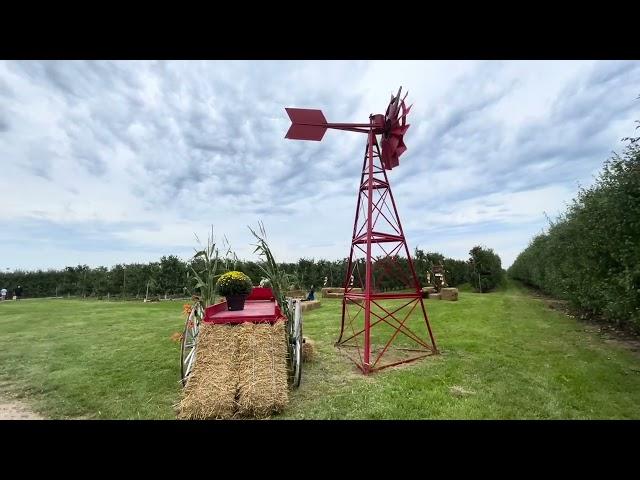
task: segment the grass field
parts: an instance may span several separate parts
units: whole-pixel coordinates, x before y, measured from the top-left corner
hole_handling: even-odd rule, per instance
[[[333,346],[339,328],[340,300],[322,299],[322,308],[308,312],[304,319],[304,333],[315,341],[319,360],[304,367],[302,387],[292,394],[290,407],[279,418],[360,419],[640,419],[640,355],[619,343],[600,336],[595,330],[550,308],[519,286],[510,283],[504,289],[487,295],[461,291],[459,302],[425,301],[442,355],[363,378],[349,361],[337,354]],[[0,395],[20,398],[40,414],[50,418],[174,419],[172,406],[179,398],[179,345],[169,340],[172,333],[182,329],[182,302],[140,303],[104,302],[73,300],[27,300],[0,304]]]

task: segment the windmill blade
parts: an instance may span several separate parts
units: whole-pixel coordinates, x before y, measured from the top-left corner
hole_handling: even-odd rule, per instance
[[[391,123],[391,128],[395,128],[396,127],[402,123],[406,123],[406,118],[410,111],[413,104],[408,107],[407,108],[405,104],[403,99],[400,105],[401,111],[403,112],[397,116],[396,120]]]
[[[394,115],[397,115],[399,107],[400,97],[402,88],[400,85],[398,92],[398,93],[395,98],[393,109],[394,111]]]
[[[410,126],[410,124],[406,124],[402,126],[399,126],[390,131],[390,136],[394,136],[403,137],[406,133],[408,129]]]
[[[327,122],[321,110],[313,109],[285,108],[286,111],[292,123],[285,137],[289,139],[304,140],[321,141],[327,129]]]

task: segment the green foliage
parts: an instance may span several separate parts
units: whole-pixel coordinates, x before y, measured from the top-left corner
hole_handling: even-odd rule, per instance
[[[264,276],[260,262],[239,260],[228,246],[228,242],[225,238],[220,245],[209,239],[206,245],[201,245],[192,258],[184,261],[173,255],[165,256],[159,262],[119,264],[109,268],[103,266],[92,268],[87,266],[67,267],[62,270],[0,272],[0,288],[4,287],[11,291],[18,285],[22,285],[25,297],[37,297],[70,296],[103,299],[108,295],[112,298],[148,298],[163,296],[175,297],[195,293],[209,302],[215,302],[215,282],[220,274],[230,270],[240,270],[252,279],[253,284],[258,285]],[[344,284],[347,264],[346,259],[334,260],[303,258],[294,263],[279,262],[277,267],[287,274],[288,282],[285,289],[309,289],[312,285],[318,288],[322,287],[327,276],[327,287],[340,287]],[[414,263],[419,280],[422,285],[426,285],[426,274],[435,262],[443,261],[448,285],[455,286],[468,281],[468,266],[466,262],[445,257],[441,254],[434,252],[425,253],[416,248]],[[384,279],[380,285],[384,290],[393,290],[404,287],[392,276]],[[374,266],[374,272],[383,272],[383,260]],[[401,266],[406,269],[406,258],[398,257]]]
[[[474,246],[469,253],[470,257],[469,262],[469,281],[479,293],[485,293],[494,289],[502,283],[504,275],[504,270],[502,269],[500,257],[491,249],[484,248],[480,246]]]
[[[443,262],[447,284],[453,287],[457,287],[462,284],[469,281],[470,272],[469,271],[470,266],[468,262],[450,258],[446,258]]]
[[[529,245],[517,258],[509,270],[509,275],[556,297],[568,300],[572,305],[590,315],[597,315],[611,322],[640,330],[640,145],[637,139],[629,139],[622,155],[615,154],[605,162],[602,171],[591,188],[582,188],[567,210],[556,221],[550,221],[549,231],[532,239]]]
[[[160,260],[160,269],[157,281],[158,281],[162,292],[166,294],[176,294],[183,293],[187,282],[187,269],[185,263],[177,257],[173,255],[163,256]]]
[[[221,274],[231,270],[239,270],[248,276],[254,285],[258,285],[265,276],[265,258],[260,262],[239,260],[232,251],[226,238],[219,244],[213,240],[213,228],[204,246],[196,236],[199,247],[192,258],[184,261],[173,255],[163,256],[159,261],[146,264],[119,264],[110,268],[81,265],[60,270],[0,273],[0,288],[5,287],[11,292],[17,285],[22,285],[24,297],[37,297],[70,296],[103,299],[108,298],[148,298],[166,296],[173,298],[196,294],[208,305],[215,303],[215,284]],[[295,262],[279,262],[277,266],[282,282],[281,287],[283,292],[294,289],[322,288],[327,277],[327,287],[340,287],[344,285],[347,267],[347,259],[333,260],[302,258]],[[427,274],[436,263],[443,262],[448,285],[455,286],[471,281],[468,262],[447,258],[436,252],[425,252],[416,248],[413,259],[418,279],[423,286],[427,284]],[[385,265],[388,260],[374,261],[374,279],[383,291],[391,291],[406,288],[406,284],[399,280],[396,275],[385,275],[385,268],[394,270],[392,265]],[[397,256],[396,260],[401,268],[408,272],[407,258]],[[361,258],[360,272],[364,272],[364,264]]]

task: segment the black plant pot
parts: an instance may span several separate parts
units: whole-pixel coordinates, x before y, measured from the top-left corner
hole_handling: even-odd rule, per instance
[[[238,295],[232,295],[226,296],[227,306],[228,306],[228,310],[233,311],[244,310],[245,302],[247,295],[243,294]]]

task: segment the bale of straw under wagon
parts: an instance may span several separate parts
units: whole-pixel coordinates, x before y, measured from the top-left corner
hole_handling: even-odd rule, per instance
[[[269,324],[262,324],[244,323],[236,327],[238,331],[238,416],[265,417],[283,410],[288,404],[287,366],[286,362],[287,350],[285,339],[285,327],[283,321],[278,321],[273,326]]]
[[[233,326],[225,325],[202,325],[199,333],[197,355],[188,383],[184,389],[182,398],[178,405],[178,419],[189,419],[230,418],[235,414],[236,408],[237,376],[237,363],[236,359],[237,343],[237,337]]]
[[[178,419],[220,419],[245,416],[264,417],[282,410],[288,403],[287,367],[286,360],[287,353],[284,329],[284,322],[280,321],[273,325],[247,323],[235,326],[227,325],[202,325],[198,339],[198,348],[194,366],[187,385],[183,391],[183,397],[178,406]]]

